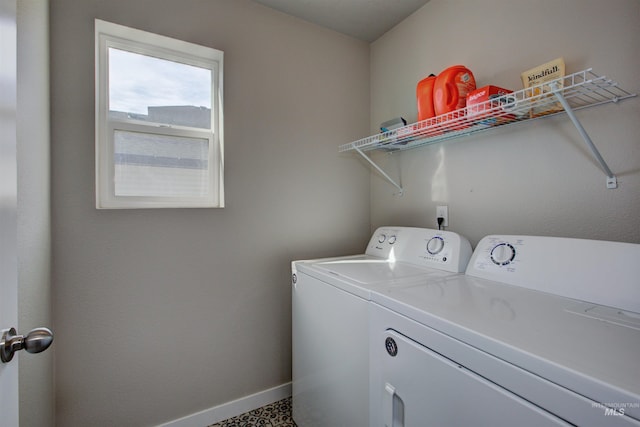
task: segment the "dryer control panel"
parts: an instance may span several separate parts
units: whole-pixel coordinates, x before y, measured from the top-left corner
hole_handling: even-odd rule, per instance
[[[509,235],[490,235],[480,240],[466,269],[466,275],[477,277],[598,304],[629,310],[636,313],[640,312],[640,287],[636,285],[640,276],[640,245],[636,244],[582,239],[535,236]]]
[[[367,247],[366,254],[390,260],[400,261],[451,272],[460,273],[465,271],[472,252],[470,243],[467,239],[456,233],[447,231],[410,227],[380,227],[373,234]]]

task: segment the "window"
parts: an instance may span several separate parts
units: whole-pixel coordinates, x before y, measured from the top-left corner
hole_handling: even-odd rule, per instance
[[[224,207],[223,166],[223,99],[222,94],[223,52],[209,48],[102,21],[95,20],[96,90],[96,205],[97,209],[124,208],[202,207]]]

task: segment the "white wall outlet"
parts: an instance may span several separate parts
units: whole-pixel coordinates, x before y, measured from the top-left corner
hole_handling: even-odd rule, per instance
[[[448,206],[444,205],[446,206],[437,206],[436,209],[436,225],[437,223],[437,218],[442,218],[444,219],[442,225],[444,227],[448,227],[449,223],[448,222]]]

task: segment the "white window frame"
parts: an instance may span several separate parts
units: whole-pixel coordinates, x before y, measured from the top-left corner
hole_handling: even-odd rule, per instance
[[[95,139],[96,149],[96,209],[155,208],[185,208],[206,207],[223,208],[224,204],[223,108],[223,52],[218,50],[96,19],[95,24],[95,109],[96,131]],[[211,129],[201,129],[193,127],[158,124],[139,120],[109,117],[109,92],[108,57],[109,47],[208,69],[211,70],[212,79],[211,86]],[[209,140],[208,161],[208,192],[203,197],[186,197],[115,196],[115,187],[114,134],[115,130],[136,131],[151,134],[205,139]]]

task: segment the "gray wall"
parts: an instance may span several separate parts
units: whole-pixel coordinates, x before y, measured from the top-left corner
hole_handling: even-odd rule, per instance
[[[369,172],[355,157],[338,155],[337,146],[369,132],[369,45],[292,18],[246,0],[84,0],[54,0],[51,4],[52,192],[54,317],[57,335],[55,344],[56,424],[62,426],[156,425],[290,381],[291,356],[289,263],[292,259],[361,252],[369,236]],[[226,209],[95,210],[94,203],[94,17],[219,49],[225,51],[225,157]]]
[[[17,4],[18,51],[17,122],[18,198],[18,249],[19,317],[18,332],[24,334],[36,327],[52,327],[50,274],[51,270],[50,174],[49,97],[48,0],[20,0]],[[33,355],[22,352],[17,358],[19,362],[20,400],[20,427],[44,427],[53,425],[54,386],[53,381],[53,347],[44,353]]]
[[[566,116],[543,119],[499,129],[480,135],[411,150],[397,155],[376,157],[394,177],[400,178],[406,191],[403,197],[393,196],[394,189],[376,174],[372,174],[372,226],[393,224],[435,227],[435,209],[438,204],[449,205],[450,230],[466,235],[474,245],[484,235],[495,233],[530,234],[640,242],[640,97],[616,105],[612,104],[579,111],[577,115],[619,180],[619,189],[606,189],[605,177]],[[384,120],[402,115],[411,121],[416,121],[415,86],[420,79],[454,64],[463,64],[472,69],[479,87],[490,84],[521,90],[520,72],[558,57],[564,57],[568,73],[591,68],[618,81],[623,88],[639,94],[640,1],[634,0],[616,0],[605,2],[598,0],[432,0],[422,8],[371,45],[371,132]]]
[[[510,0],[434,0],[370,46],[354,40],[286,16],[244,0],[185,1],[157,0],[76,1],[56,0],[51,4],[52,72],[53,281],[56,337],[56,420],[58,425],[153,425],[290,381],[290,303],[288,263],[291,259],[361,252],[372,226],[392,224],[433,227],[436,204],[449,204],[451,229],[469,237],[473,244],[488,233],[520,233],[640,241],[640,206],[639,99],[577,113],[619,179],[619,189],[605,190],[605,179],[567,119],[556,117],[496,130],[482,135],[376,158],[402,182],[407,192],[402,197],[353,155],[337,155],[337,145],[374,133],[379,122],[401,115],[412,121],[416,118],[415,85],[422,77],[459,62],[471,67],[479,85],[493,84],[519,89],[521,71],[562,55],[570,72],[590,67],[619,81],[628,90],[640,92],[636,77],[639,68],[640,4],[637,0],[592,1]],[[225,50],[226,209],[103,211],[94,210],[93,21],[94,17]]]

